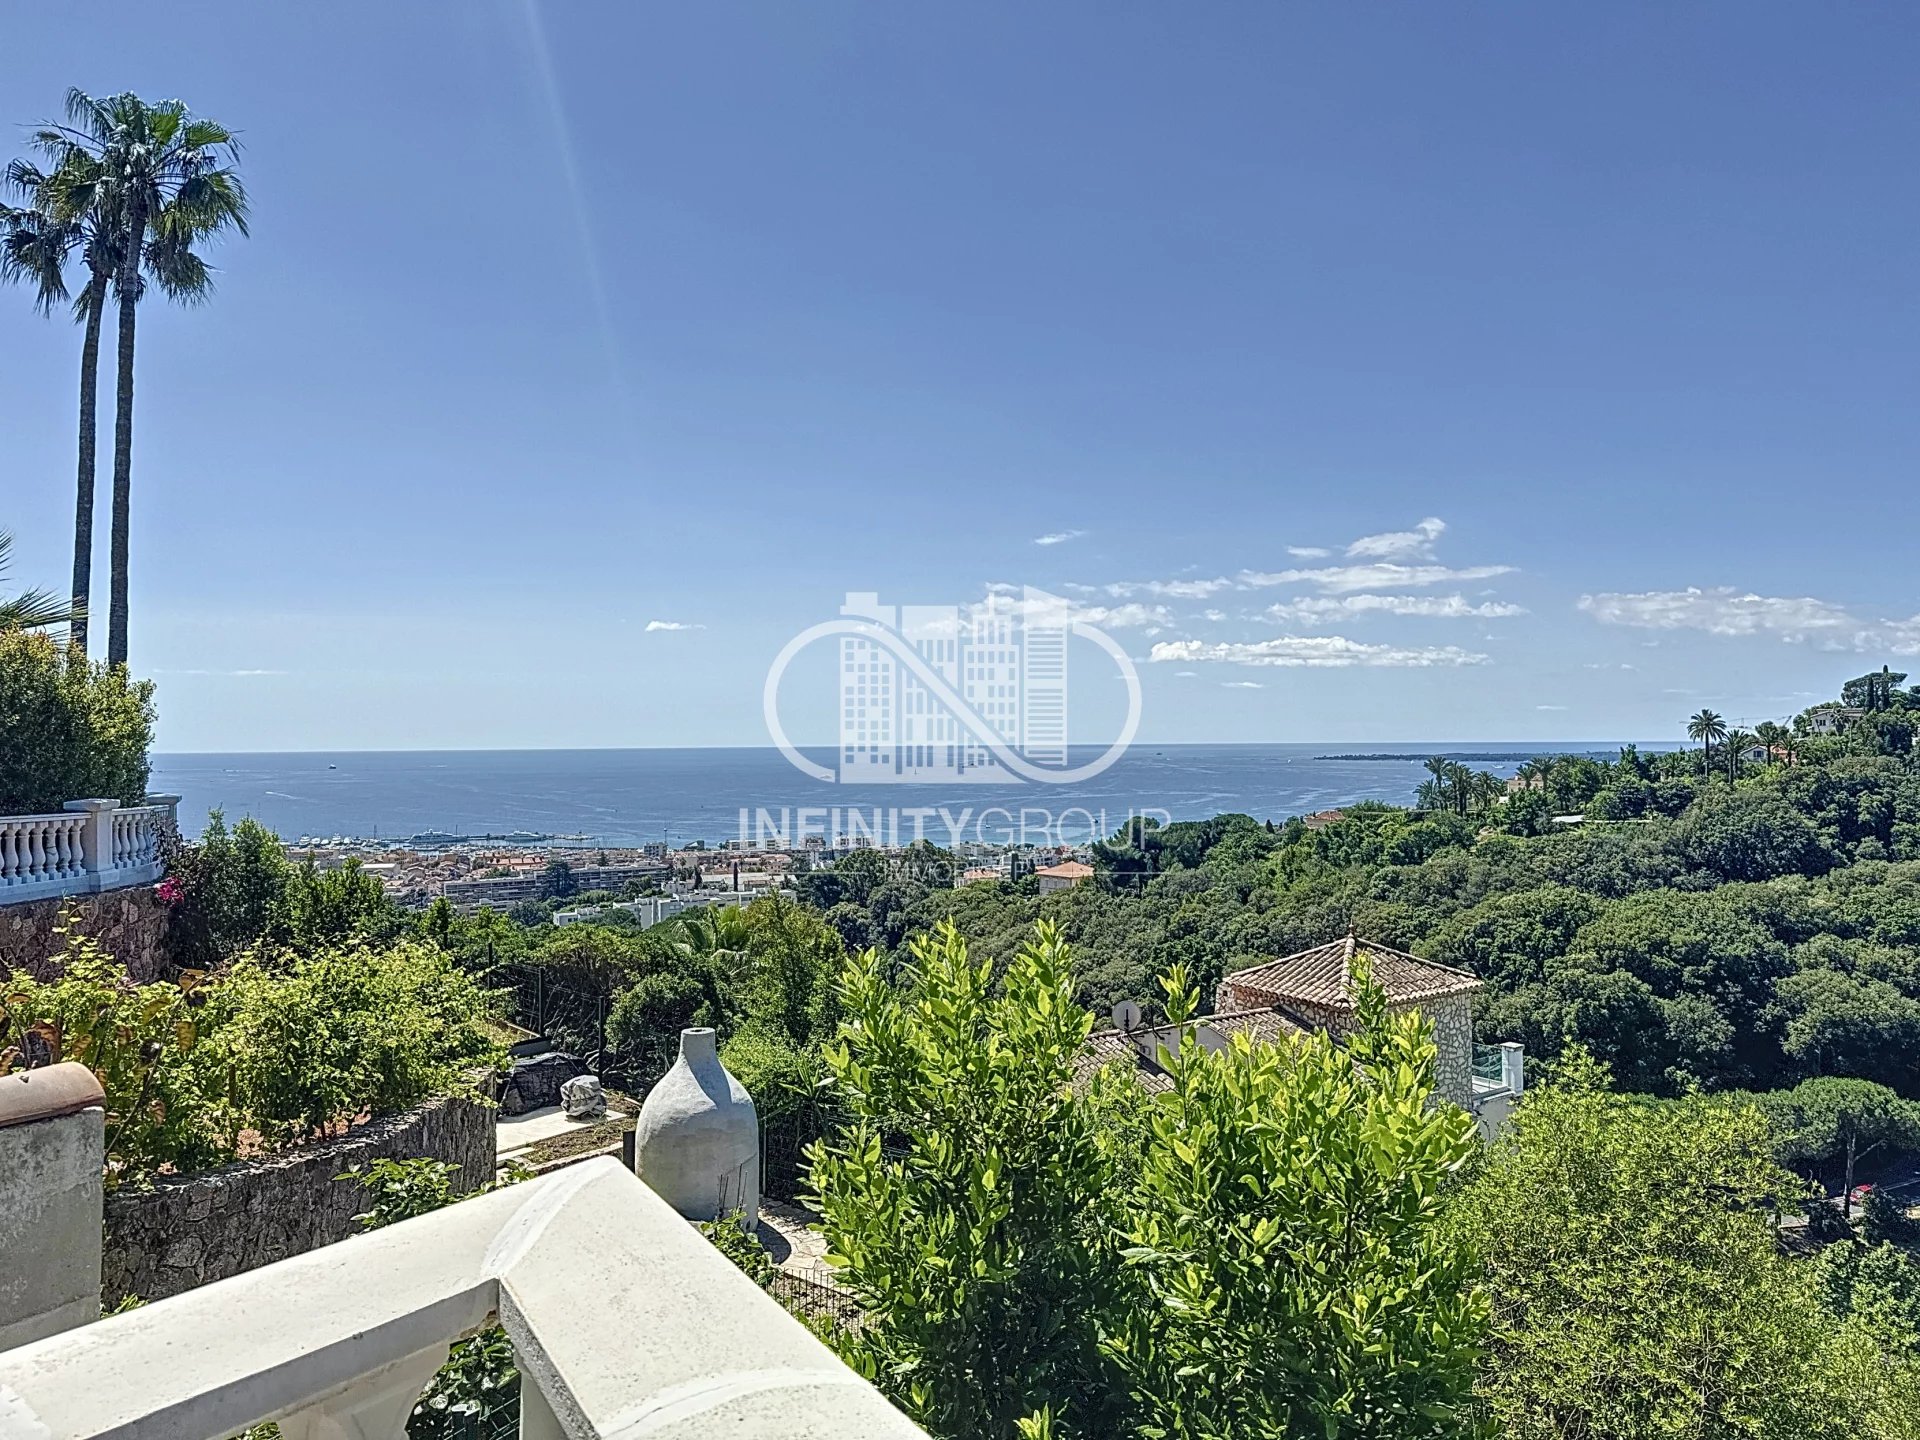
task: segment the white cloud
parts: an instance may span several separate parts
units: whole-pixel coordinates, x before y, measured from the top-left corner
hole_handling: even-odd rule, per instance
[[[1453,647],[1404,647],[1359,642],[1342,636],[1288,636],[1248,643],[1211,643],[1193,639],[1155,643],[1148,657],[1152,662],[1212,662],[1260,666],[1326,668],[1369,667],[1416,668],[1488,664],[1490,657]]]
[[[1707,589],[1691,587],[1685,590],[1626,593],[1613,592],[1581,596],[1577,606],[1603,623],[1661,630],[1693,629],[1724,636],[1775,634],[1788,638],[1803,638],[1812,631],[1850,628],[1858,623],[1841,607],[1810,597],[1773,597],[1739,592],[1730,586]]]
[[[1048,533],[1035,538],[1033,544],[1041,546],[1053,546],[1083,537],[1087,532],[1075,529]]]
[[[968,618],[977,618],[991,613],[1054,625],[1078,623],[1107,628],[1135,628],[1171,624],[1174,617],[1165,606],[1132,602],[1112,606],[1086,604],[1041,592],[1028,594],[1010,585],[995,583],[988,585],[989,597],[968,607]]]
[[[1550,704],[1539,704],[1534,707],[1537,711],[1558,712],[1566,711],[1569,707],[1564,705]]]
[[[703,624],[652,619],[644,627],[646,633],[701,630],[706,628]]]
[[[1475,604],[1458,594],[1441,596],[1393,595],[1363,593],[1337,598],[1308,598],[1271,605],[1265,613],[1268,618],[1284,623],[1316,623],[1361,614],[1382,614],[1455,619],[1478,618],[1504,618],[1526,613],[1523,607],[1509,603],[1489,601]]]
[[[1209,609],[1203,612],[1203,618],[1211,622],[1219,622],[1223,621],[1227,618],[1226,613],[1217,609]]]
[[[1229,589],[1247,590],[1291,586],[1312,586],[1327,594],[1350,594],[1363,591],[1404,590],[1488,580],[1513,573],[1514,567],[1507,565],[1446,566],[1435,561],[1435,545],[1448,527],[1438,517],[1426,517],[1409,530],[1366,535],[1351,542],[1345,549],[1345,558],[1356,563],[1304,566],[1268,571],[1248,569],[1212,578],[1117,582],[1102,587],[1113,598],[1147,597],[1202,601]],[[1320,546],[1287,546],[1287,553],[1298,560],[1326,559],[1332,552]],[[1372,609],[1392,613],[1439,613],[1412,609],[1394,610],[1387,603],[1373,603]],[[1485,609],[1486,616],[1522,613],[1518,607],[1496,606]]]
[[[1435,517],[1421,519],[1411,531],[1389,532],[1360,537],[1347,546],[1346,555],[1350,558],[1382,559],[1395,560],[1432,558],[1434,541],[1446,530],[1445,522]]]
[[[1143,594],[1161,598],[1200,600],[1232,587],[1233,582],[1223,577],[1213,579],[1133,582],[1114,582],[1103,587],[1106,593],[1116,598],[1124,598]]]
[[[1223,683],[1223,688],[1246,689],[1257,690],[1266,688],[1261,682],[1247,681],[1228,681]]]
[[[1841,605],[1813,597],[1766,596],[1729,587],[1690,587],[1676,591],[1608,592],[1581,596],[1576,606],[1601,623],[1660,631],[1692,630],[1722,637],[1770,636],[1788,643],[1816,642],[1822,649],[1920,655],[1920,615],[1904,620],[1872,620],[1854,615]]]
[[[1514,566],[1496,565],[1451,568],[1435,564],[1417,565],[1383,562],[1357,565],[1291,569],[1274,572],[1243,571],[1237,579],[1243,588],[1264,588],[1292,584],[1311,584],[1330,594],[1382,589],[1405,589],[1482,580],[1512,573]]]
[[[1190,670],[1174,671],[1175,677],[1192,678],[1197,676],[1198,672]]]

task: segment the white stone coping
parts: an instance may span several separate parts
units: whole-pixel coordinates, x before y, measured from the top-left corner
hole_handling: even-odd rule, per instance
[[[523,1433],[530,1440],[683,1440],[723,1434],[734,1440],[840,1436],[879,1440],[924,1440],[923,1434],[615,1160],[600,1158],[0,1354],[0,1440],[215,1440],[275,1418],[290,1440],[397,1438],[423,1383],[445,1359],[447,1345],[498,1315],[514,1345],[523,1376]]]

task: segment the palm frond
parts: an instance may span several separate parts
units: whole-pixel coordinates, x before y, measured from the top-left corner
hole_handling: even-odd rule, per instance
[[[39,629],[68,624],[79,615],[77,609],[48,592],[32,590],[10,599],[0,599],[0,631]],[[0,530],[0,579],[4,579],[11,557],[13,535]]]
[[[179,303],[199,305],[211,297],[213,269],[189,248],[192,235],[176,226],[155,236],[146,249],[145,264],[165,295]]]
[[[115,119],[112,107],[113,102],[127,97],[111,97],[105,100],[96,98],[77,87],[70,87],[65,98],[65,108],[69,121],[77,128],[103,142],[115,127]]]
[[[65,225],[35,209],[0,206],[0,282],[28,283],[36,287],[35,309],[50,315],[57,304],[69,298],[64,273],[68,257],[79,242],[78,226]]]

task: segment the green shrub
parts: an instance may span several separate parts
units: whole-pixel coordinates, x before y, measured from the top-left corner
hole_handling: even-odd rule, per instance
[[[58,812],[68,799],[109,798],[136,805],[144,797],[149,774],[148,755],[154,718],[151,681],[132,681],[124,668],[89,663],[81,650],[63,650],[44,634],[0,630],[0,815]]]
[[[285,945],[302,952],[364,940],[388,941],[407,929],[407,920],[376,878],[366,873],[357,858],[323,871],[310,859],[297,865],[287,859],[280,837],[256,820],[244,818],[229,830],[220,811],[212,811],[199,844],[179,846],[169,858],[168,872],[176,891],[169,933],[174,956],[181,963],[210,968],[259,943]]]
[[[682,1028],[702,1026],[721,1027],[724,1016],[717,977],[702,963],[694,961],[682,973],[659,971],[644,976],[618,997],[608,1018],[608,1044],[642,1074],[653,1077],[672,1065]]]
[[[108,1184],[164,1167],[190,1171],[228,1158],[219,1115],[224,1103],[202,1045],[202,976],[188,971],[178,980],[136,985],[121,966],[90,940],[74,937],[58,960],[58,978],[44,983],[21,973],[7,978],[0,999],[0,1074],[67,1060],[92,1069],[105,1093]]]
[[[245,817],[229,831],[221,811],[212,811],[198,844],[180,846],[168,859],[168,875],[177,892],[169,924],[170,943],[177,962],[209,968],[267,937],[282,906],[292,872],[278,837],[258,821]]]
[[[179,980],[136,985],[121,966],[90,941],[74,940],[62,956],[59,979],[45,983],[13,976],[0,994],[0,1073],[72,1059],[93,1068],[107,1096],[110,1183],[164,1170],[190,1172],[248,1154],[328,1133],[366,1117],[391,1113],[436,1093],[473,1093],[479,1071],[501,1058],[487,1027],[493,999],[436,947],[415,942],[383,949],[355,948],[290,961],[285,974],[251,955],[217,977],[186,971]]]
[[[352,1217],[367,1229],[379,1228],[438,1210],[453,1201],[452,1181],[460,1166],[424,1157],[402,1159],[383,1157],[334,1177],[338,1181],[354,1181],[373,1198],[368,1210]]]
[[[755,1235],[744,1227],[742,1212],[736,1210],[714,1221],[698,1223],[697,1228],[725,1257],[763,1289],[768,1288],[774,1279],[777,1269],[771,1256]]]
[[[394,1112],[435,1093],[471,1093],[474,1070],[495,1060],[497,1048],[486,1028],[492,999],[439,948],[419,942],[402,942],[384,950],[361,946],[292,959],[281,972],[255,955],[237,961],[216,992],[222,1015],[214,1038],[252,1127],[271,1140],[298,1142],[366,1116]]]

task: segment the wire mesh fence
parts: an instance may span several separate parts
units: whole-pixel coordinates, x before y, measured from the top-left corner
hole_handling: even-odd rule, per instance
[[[814,1267],[804,1272],[787,1269],[777,1270],[764,1286],[769,1294],[793,1315],[818,1333],[823,1330],[840,1331],[859,1330],[865,1323],[865,1313],[854,1296],[835,1282],[832,1272],[824,1267]]]

